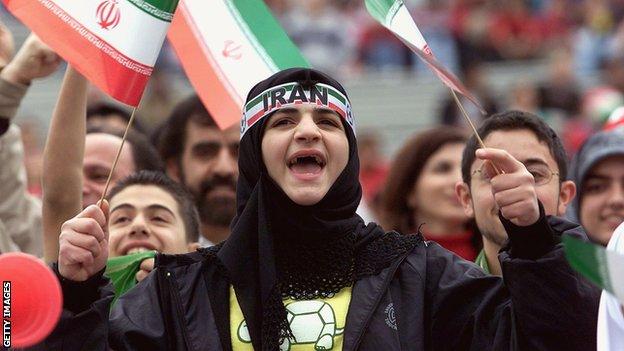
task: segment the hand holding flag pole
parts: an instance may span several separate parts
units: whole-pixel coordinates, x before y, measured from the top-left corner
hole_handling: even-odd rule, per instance
[[[467,88],[450,72],[440,63],[436,60],[425,40],[404,4],[402,0],[365,0],[365,4],[369,12],[375,19],[392,32],[422,60],[432,69],[441,80],[450,90],[455,102],[471,128],[481,147],[486,149],[486,147],[476,128],[464,108],[456,93],[457,92],[461,94],[474,104],[483,115],[487,113],[479,103],[477,98],[467,90]],[[492,165],[497,174],[501,174],[503,172],[493,164]]]

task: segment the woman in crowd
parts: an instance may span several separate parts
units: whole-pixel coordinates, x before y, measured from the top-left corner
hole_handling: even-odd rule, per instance
[[[473,232],[472,227],[461,206],[455,193],[455,184],[461,180],[461,161],[462,153],[467,136],[461,130],[450,127],[439,127],[416,134],[405,143],[398,153],[391,167],[384,190],[381,195],[381,212],[382,224],[386,230],[395,230],[401,233],[416,233],[420,228],[425,238],[435,241],[447,249],[468,260],[474,260],[480,244],[479,236]]]

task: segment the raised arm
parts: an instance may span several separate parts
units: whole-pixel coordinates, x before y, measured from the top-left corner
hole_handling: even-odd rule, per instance
[[[59,245],[58,241],[62,223],[82,211],[82,170],[86,129],[86,107],[88,82],[83,76],[68,65],[62,85],[60,94],[54,110],[44,151],[43,176],[43,211],[44,257],[47,262],[53,262],[58,256]]]
[[[26,182],[25,169],[23,163],[23,146],[21,141],[19,128],[11,122],[32,80],[47,76],[54,72],[60,63],[60,58],[53,52],[46,47],[34,36],[30,36],[24,43],[16,56],[4,68],[0,74],[0,165],[0,210],[0,241],[8,241],[18,247],[8,247],[0,244],[0,250],[7,251],[18,250],[39,256],[43,254],[41,239],[41,202],[29,194],[26,188]],[[9,59],[12,48],[12,39],[9,31],[0,25],[0,64]]]
[[[494,200],[499,210],[499,217],[509,238],[508,244],[499,255],[502,267],[504,284],[499,278],[483,276],[476,266],[459,260],[435,244],[428,248],[428,263],[439,269],[428,271],[427,281],[437,283],[431,285],[427,293],[432,313],[430,327],[431,342],[436,350],[470,349],[475,350],[509,349],[514,350],[590,350],[596,348],[595,334],[599,296],[600,292],[588,282],[573,271],[566,261],[560,238],[565,234],[587,238],[580,227],[558,218],[545,216],[543,207],[537,198],[533,179],[521,163],[503,150],[485,149],[477,151],[477,157],[491,161],[504,172],[498,174],[492,169],[488,169]]]

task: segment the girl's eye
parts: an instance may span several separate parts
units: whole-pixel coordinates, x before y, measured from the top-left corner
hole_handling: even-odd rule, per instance
[[[323,119],[319,121],[319,124],[322,124],[337,127],[337,123],[334,120],[330,119]]]
[[[283,118],[278,120],[272,125],[275,126],[284,126],[289,124],[293,122],[289,119],[287,118]]]

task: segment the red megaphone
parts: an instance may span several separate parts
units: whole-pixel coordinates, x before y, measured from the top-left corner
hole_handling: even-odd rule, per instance
[[[0,255],[0,281],[2,285],[2,342],[1,346],[19,348],[28,347],[39,343],[50,334],[58,322],[62,309],[62,293],[59,282],[50,268],[46,266],[44,262],[33,256],[22,253],[9,253]]]

